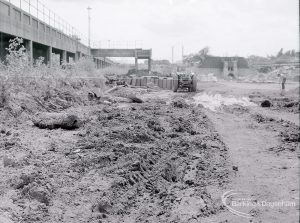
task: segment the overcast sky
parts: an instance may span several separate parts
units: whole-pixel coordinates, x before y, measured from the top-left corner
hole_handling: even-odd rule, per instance
[[[154,59],[171,59],[171,47],[175,46],[175,60],[179,60],[181,56],[181,50],[183,44],[185,54],[196,52],[206,46],[210,46],[210,54],[222,56],[248,56],[254,54],[264,56],[277,53],[280,48],[289,49],[298,49],[299,37],[298,33],[299,9],[298,0],[49,0],[44,2],[47,6],[87,36],[88,25],[87,7],[91,6],[91,19],[92,39],[103,46],[107,46],[110,39],[110,46],[121,46],[125,47],[128,41],[129,46],[133,46],[136,40],[136,45],[145,48],[152,48]]]

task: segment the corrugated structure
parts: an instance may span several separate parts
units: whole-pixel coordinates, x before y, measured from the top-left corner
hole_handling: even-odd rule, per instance
[[[163,89],[173,90],[173,78],[161,77],[148,77],[144,76],[146,77],[139,77],[127,78],[126,80],[127,84],[131,85],[132,86],[147,86],[151,84],[155,85]]]

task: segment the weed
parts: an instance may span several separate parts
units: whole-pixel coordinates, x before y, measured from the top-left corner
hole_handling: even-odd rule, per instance
[[[49,103],[52,108],[63,107],[65,106],[56,106],[57,103],[63,104],[67,101],[69,105],[69,101],[76,102],[75,98],[82,96],[82,98],[87,99],[87,91],[91,88],[97,88],[101,91],[104,87],[104,77],[96,68],[90,57],[83,57],[78,61],[76,63],[72,61],[70,63],[64,62],[60,65],[60,58],[58,55],[52,54],[52,59],[51,66],[47,65],[43,57],[41,57],[34,61],[30,61],[28,53],[23,45],[23,39],[18,37],[11,40],[8,49],[7,47],[8,54],[4,62],[0,62],[0,106],[4,107],[8,105],[11,99],[20,93],[25,94],[38,100],[40,104],[44,106],[45,103]]]

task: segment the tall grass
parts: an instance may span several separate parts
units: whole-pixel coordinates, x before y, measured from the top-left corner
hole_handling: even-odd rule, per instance
[[[0,106],[2,107],[6,106],[10,99],[15,95],[21,92],[22,93],[28,94],[42,102],[52,97],[57,97],[65,94],[78,96],[81,93],[84,98],[86,96],[86,92],[91,88],[95,87],[101,90],[105,87],[104,82],[104,76],[96,70],[93,61],[89,58],[82,57],[77,63],[66,63],[60,64],[59,58],[54,53],[51,67],[47,65],[42,57],[37,59],[33,63],[29,59],[28,53],[23,45],[23,40],[17,37],[17,38],[10,40],[9,46],[7,49],[8,53],[4,61],[0,62]]]

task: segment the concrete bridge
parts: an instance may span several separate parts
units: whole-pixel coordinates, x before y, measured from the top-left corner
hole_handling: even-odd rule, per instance
[[[133,49],[92,49],[80,42],[80,40],[76,34],[66,34],[63,30],[49,24],[50,22],[50,11],[49,14],[49,23],[29,13],[5,0],[0,0],[0,59],[4,57],[7,53],[6,49],[9,44],[9,40],[18,37],[23,38],[25,47],[29,53],[29,55],[32,62],[40,57],[44,57],[47,64],[51,65],[53,53],[59,55],[61,61],[65,61],[69,62],[71,58],[76,61],[83,56],[87,56],[92,57],[98,69],[114,64],[108,57],[135,57],[136,67],[138,69],[138,59],[149,59],[149,71],[151,68],[151,50]],[[36,6],[37,16],[39,12]]]
[[[138,70],[138,59],[148,59],[148,69],[150,72],[151,68],[151,64],[152,50],[145,50],[138,48],[136,49],[91,49],[91,54],[96,57],[134,57],[135,59],[135,69]]]

